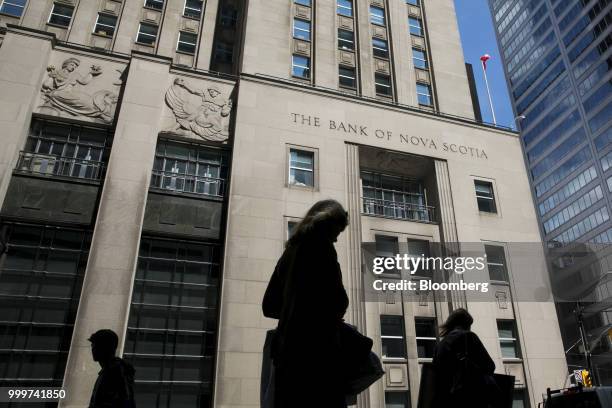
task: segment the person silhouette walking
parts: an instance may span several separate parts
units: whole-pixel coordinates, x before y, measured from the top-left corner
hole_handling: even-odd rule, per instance
[[[348,214],[336,200],[322,200],[313,205],[299,224],[286,244],[285,250],[277,264],[263,298],[262,308],[264,316],[280,320],[272,344],[271,355],[274,367],[274,408],[300,408],[307,407],[346,408],[341,341],[341,327],[348,304],[348,297],[342,282],[341,272],[334,246],[338,236],[348,226]]]
[[[89,408],[135,408],[134,394],[133,391],[135,370],[131,365],[115,355],[118,344],[118,337],[116,333],[109,329],[101,329],[92,334],[89,339],[91,346],[93,360],[99,363],[101,367],[93,389],[90,401]]]

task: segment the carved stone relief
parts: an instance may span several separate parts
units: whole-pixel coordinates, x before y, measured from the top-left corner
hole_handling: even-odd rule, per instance
[[[181,78],[176,78],[166,93],[165,99],[167,106],[171,109],[176,123],[166,131],[192,137],[198,137],[204,140],[219,142],[227,142],[229,135],[229,121],[233,103],[229,96],[223,95],[221,89],[217,85],[208,84],[201,88],[187,83]]]

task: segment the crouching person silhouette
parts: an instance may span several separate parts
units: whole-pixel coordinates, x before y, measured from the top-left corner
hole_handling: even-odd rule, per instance
[[[271,354],[275,372],[273,399],[274,408],[346,408],[340,344],[340,329],[343,317],[348,306],[348,298],[343,283],[334,243],[339,235],[348,225],[348,214],[338,202],[333,200],[324,200],[316,203],[297,226],[277,264],[265,293],[262,305],[264,316],[280,320],[272,343]]]
[[[134,408],[135,406],[133,390],[135,370],[131,365],[115,355],[118,344],[118,336],[112,330],[106,329],[102,329],[92,334],[88,340],[91,342],[93,360],[99,363],[102,369],[100,370],[92,392],[89,408]]]

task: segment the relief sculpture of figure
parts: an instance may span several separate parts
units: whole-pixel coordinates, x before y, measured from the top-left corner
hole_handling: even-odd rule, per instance
[[[49,110],[55,113],[66,112],[74,116],[84,116],[99,119],[104,122],[112,122],[117,101],[117,96],[113,92],[102,90],[91,95],[83,91],[84,87],[91,83],[94,78],[102,74],[102,68],[96,65],[92,65],[89,72],[85,75],[80,74],[77,70],[80,64],[80,60],[76,58],[69,58],[64,60],[59,70],[53,65],[47,67],[48,78],[43,82],[42,91],[45,103],[39,108]]]
[[[232,101],[222,96],[220,90],[215,86],[210,86],[205,89],[195,89],[189,86],[181,78],[176,78],[166,94],[166,102],[173,112],[177,123],[170,131],[183,131],[194,134],[205,140],[225,142],[228,138],[227,124],[232,108]],[[199,100],[189,97],[192,95],[197,96]]]

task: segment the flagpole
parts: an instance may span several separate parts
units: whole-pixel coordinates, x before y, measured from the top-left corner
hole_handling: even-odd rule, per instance
[[[496,120],[492,99],[488,82],[485,66],[485,62],[481,60],[481,64],[483,71],[486,87],[487,92],[491,111],[492,112],[493,122],[496,126],[497,125]]]

